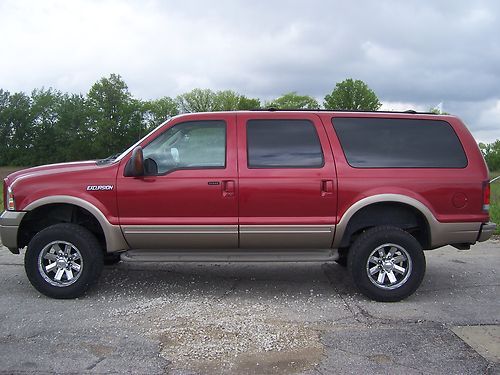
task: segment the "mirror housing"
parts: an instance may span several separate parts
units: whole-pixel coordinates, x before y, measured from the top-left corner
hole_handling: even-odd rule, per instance
[[[154,176],[158,175],[158,166],[156,162],[152,159],[150,158],[146,158],[144,161],[144,174],[147,176]]]
[[[131,157],[127,163],[124,170],[124,177],[137,177],[144,176],[144,160],[142,148],[141,146],[138,146],[133,149]]]

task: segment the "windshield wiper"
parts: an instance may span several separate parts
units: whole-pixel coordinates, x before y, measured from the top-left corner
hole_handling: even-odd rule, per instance
[[[99,160],[96,161],[97,166],[98,165],[101,165],[108,164],[114,161],[121,153],[116,153],[118,154],[114,154],[106,158]]]

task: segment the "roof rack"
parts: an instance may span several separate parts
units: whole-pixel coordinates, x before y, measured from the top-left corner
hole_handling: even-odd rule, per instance
[[[389,113],[412,114],[423,114],[436,115],[435,113],[429,112],[421,112],[411,109],[403,111],[392,111],[386,110],[382,111],[364,110],[344,110],[336,109],[338,110],[320,109],[321,108],[315,109],[288,109],[282,108],[271,107],[267,108],[259,108],[249,110],[251,111],[286,112],[342,112],[348,112],[371,113]]]

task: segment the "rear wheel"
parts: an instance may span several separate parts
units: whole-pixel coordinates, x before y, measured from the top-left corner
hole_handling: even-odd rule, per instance
[[[348,254],[348,266],[353,281],[362,293],[373,300],[387,302],[399,301],[409,296],[416,291],[423,279],[426,266],[425,257],[421,246],[415,238],[406,232],[398,228],[389,226],[380,226],[368,230],[359,236],[353,244]]]
[[[93,234],[83,227],[73,224],[64,223],[50,226],[37,233],[30,242],[25,257],[25,268],[28,278],[33,286],[40,292],[47,296],[54,298],[75,298],[83,295],[92,284],[98,279],[103,267],[103,253],[97,240]]]

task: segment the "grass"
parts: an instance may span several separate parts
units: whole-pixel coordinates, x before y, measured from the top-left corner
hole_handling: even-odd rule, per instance
[[[497,229],[495,234],[500,235],[500,178],[493,183],[491,185],[490,208],[490,215],[491,221],[497,223]],[[500,171],[496,171],[489,174],[491,179],[500,175]]]
[[[2,166],[4,167],[0,167],[0,212],[3,211],[3,200],[4,196],[3,189],[3,179],[9,174],[13,172],[25,168],[23,167],[18,167]]]

